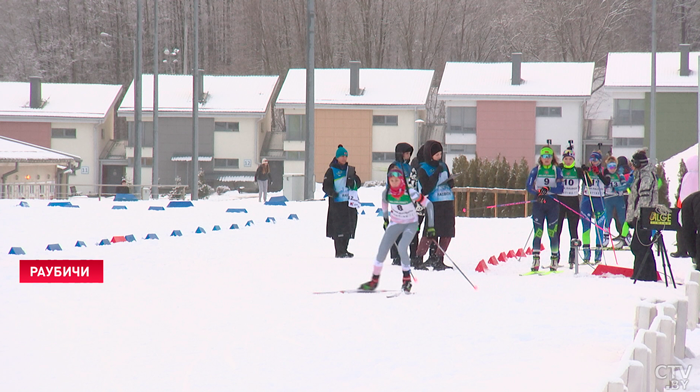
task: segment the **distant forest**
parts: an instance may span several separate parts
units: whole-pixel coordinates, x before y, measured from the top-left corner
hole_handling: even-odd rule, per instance
[[[316,10],[316,68],[347,67],[348,60],[360,60],[363,67],[434,69],[440,77],[446,61],[494,62],[508,61],[512,52],[523,52],[523,61],[592,61],[604,67],[608,52],[651,51],[651,0],[315,0]],[[133,78],[133,41],[136,23],[136,0],[1,0],[0,31],[0,81],[27,81],[29,76],[40,75],[47,82],[128,84]],[[305,67],[306,0],[200,0],[199,64],[206,74],[231,75],[285,75],[288,68]],[[193,43],[192,0],[159,1],[159,73],[190,73]],[[692,51],[700,49],[700,5],[697,0],[657,0],[657,51],[678,51],[679,43],[690,43]],[[143,73],[153,73],[153,0],[143,0]],[[175,56],[162,53],[167,48],[180,50]]]

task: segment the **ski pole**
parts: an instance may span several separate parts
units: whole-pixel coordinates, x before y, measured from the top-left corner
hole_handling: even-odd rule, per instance
[[[445,251],[434,238],[433,240],[438,248],[450,261],[470,284],[475,290],[478,290],[477,286],[474,285],[454,261]]]
[[[531,237],[534,232],[534,226],[533,226],[524,246],[523,247],[522,249],[524,249],[527,245],[529,242]],[[517,259],[518,263],[520,261],[522,257],[520,256],[519,255]]]

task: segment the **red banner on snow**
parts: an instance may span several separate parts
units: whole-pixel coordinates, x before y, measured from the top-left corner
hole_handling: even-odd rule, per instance
[[[20,260],[19,283],[103,283],[103,260]]]

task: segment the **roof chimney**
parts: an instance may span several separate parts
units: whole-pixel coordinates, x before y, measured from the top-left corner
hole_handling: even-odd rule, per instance
[[[198,102],[202,103],[205,101],[204,90],[204,85],[203,81],[204,77],[204,71],[203,69],[199,69],[197,73],[197,89],[196,94]]]
[[[690,44],[680,44],[680,76],[690,76],[689,64],[689,60]]]
[[[512,53],[511,57],[512,63],[512,80],[511,85],[520,85],[522,81],[521,76],[521,67],[522,53]]]
[[[30,108],[40,109],[42,106],[41,81],[41,77],[34,76],[36,77],[30,77]]]
[[[361,95],[359,84],[359,74],[361,62],[359,61],[350,61],[350,95],[356,96]]]

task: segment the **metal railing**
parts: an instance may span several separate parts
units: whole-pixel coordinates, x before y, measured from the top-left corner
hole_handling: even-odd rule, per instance
[[[115,196],[115,192],[107,192],[121,185],[119,184],[58,184],[50,182],[16,182],[2,184],[2,198],[7,199],[44,199],[48,200],[57,199],[64,199],[74,196],[84,196],[101,198]],[[177,184],[173,185],[163,184],[158,184],[159,196],[169,194],[171,190],[179,187],[183,194],[189,193],[189,186],[184,184]],[[147,184],[145,185],[127,185],[131,191],[130,193],[136,195],[140,200],[143,188],[152,188],[152,185]]]
[[[471,187],[456,187],[451,189],[455,194],[455,215],[469,217],[473,215],[480,217],[504,217],[529,216],[528,192],[522,189],[489,188]],[[497,207],[500,203],[520,202],[520,201],[526,202],[521,205]],[[523,211],[522,215],[515,211]],[[493,198],[489,197],[493,194]]]

